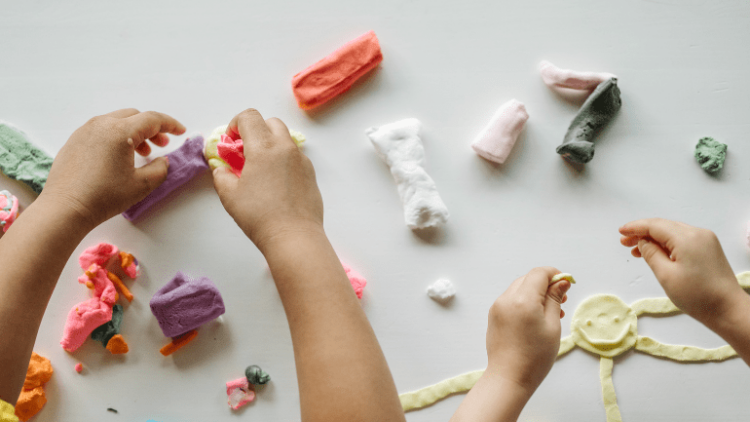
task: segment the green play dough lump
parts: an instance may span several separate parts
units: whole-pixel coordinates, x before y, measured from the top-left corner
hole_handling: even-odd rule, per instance
[[[22,182],[31,187],[37,194],[41,192],[46,182],[53,160],[50,156],[32,144],[24,133],[10,124],[0,122],[0,170],[7,176]]]
[[[270,380],[270,375],[264,371],[257,365],[251,365],[246,368],[245,374],[247,379],[250,384],[257,385],[262,385],[267,384]]]
[[[715,173],[722,169],[726,158],[727,149],[728,149],[727,145],[719,142],[710,137],[704,137],[699,140],[694,153],[695,158],[704,170],[710,173]]]
[[[123,317],[123,307],[119,304],[115,304],[113,307],[112,320],[98,327],[92,332],[91,337],[94,340],[99,341],[106,347],[110,339],[115,335],[120,333],[120,329]]]

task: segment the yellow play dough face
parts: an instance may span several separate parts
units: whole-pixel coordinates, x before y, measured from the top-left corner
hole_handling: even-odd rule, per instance
[[[630,349],[635,345],[637,338],[637,317],[634,311],[618,297],[611,295],[597,295],[587,299],[581,303],[574,313],[571,324],[571,333],[573,340],[579,347],[604,357],[614,357]]]

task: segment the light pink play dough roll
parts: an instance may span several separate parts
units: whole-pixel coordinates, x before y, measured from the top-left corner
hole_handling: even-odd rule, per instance
[[[471,146],[477,154],[486,159],[498,163],[504,163],[512,149],[529,116],[523,103],[516,100],[512,99],[500,107],[494,115],[488,124],[479,134]]]
[[[539,71],[544,82],[547,86],[554,87],[558,87],[581,90],[594,90],[599,84],[616,76],[612,74],[604,72],[584,72],[565,69],[561,69],[547,61],[542,61],[539,66]]]

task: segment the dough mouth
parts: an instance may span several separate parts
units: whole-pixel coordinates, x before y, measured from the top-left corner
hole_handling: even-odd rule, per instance
[[[577,327],[577,329],[588,343],[596,347],[605,347],[621,345],[630,330],[630,324],[623,326],[623,329],[616,338],[611,340],[607,339],[594,339],[589,336],[582,327]]]

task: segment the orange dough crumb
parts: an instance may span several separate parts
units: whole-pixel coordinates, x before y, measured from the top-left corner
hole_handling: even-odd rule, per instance
[[[165,356],[170,355],[178,350],[193,340],[198,334],[196,330],[192,330],[178,337],[173,338],[172,342],[168,344],[161,348],[160,353]]]
[[[128,353],[129,349],[128,345],[124,339],[121,334],[116,334],[111,338],[107,344],[106,349],[108,350],[113,354],[123,354]]]
[[[107,273],[108,278],[112,281],[117,291],[123,295],[131,303],[134,297],[125,284],[121,280],[118,276],[111,272]]]

